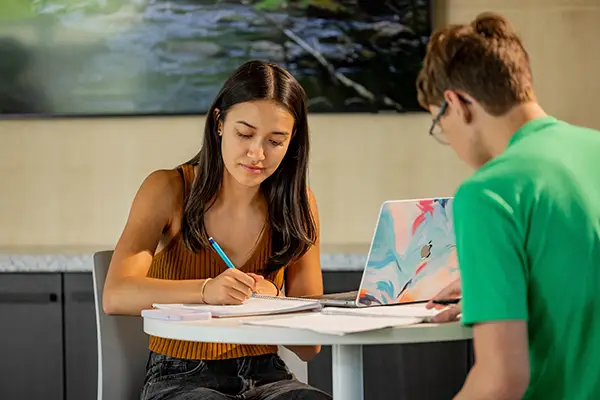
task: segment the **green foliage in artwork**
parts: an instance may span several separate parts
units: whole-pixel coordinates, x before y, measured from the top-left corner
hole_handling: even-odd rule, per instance
[[[24,19],[30,18],[35,16],[35,10],[29,2],[20,0],[0,0],[0,20],[4,20],[6,21]]]
[[[331,12],[343,12],[347,8],[337,0],[299,0],[295,1],[285,0],[259,0],[254,5],[259,9],[267,11],[270,11],[288,8],[292,7],[304,9],[310,6],[330,11]]]

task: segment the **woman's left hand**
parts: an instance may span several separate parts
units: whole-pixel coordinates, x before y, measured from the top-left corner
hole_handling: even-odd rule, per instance
[[[252,273],[246,273],[250,276],[255,279],[256,284],[255,285],[255,292],[253,293],[272,296],[276,296],[279,291],[273,282],[267,280],[261,275],[256,274]]]

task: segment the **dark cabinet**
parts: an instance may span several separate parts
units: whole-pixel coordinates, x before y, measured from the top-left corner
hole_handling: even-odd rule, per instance
[[[364,387],[366,400],[400,399],[407,400],[419,399],[436,400],[445,400],[453,398],[463,385],[468,372],[467,357],[467,341],[454,341],[450,342],[424,343],[420,344],[364,346],[363,352],[365,375]]]
[[[366,400],[386,400],[390,399],[405,400],[421,399],[434,400],[445,400],[453,397],[460,389],[466,377],[471,364],[470,341],[445,342],[399,345],[375,345],[363,347],[364,388]],[[330,393],[332,389],[331,346],[323,346],[321,353],[307,365],[309,381],[312,385]],[[323,272],[324,293],[330,293],[356,290],[359,286],[363,272]]]
[[[64,275],[64,325],[65,347],[65,363],[66,379],[65,384],[66,400],[96,399],[97,395],[97,338],[92,273],[69,273]]]
[[[97,350],[96,327],[92,275],[88,273],[71,273],[67,274],[53,273],[1,273],[0,278],[0,313],[3,321],[0,327],[0,400],[40,399],[49,400],[91,400],[97,398]]]
[[[62,287],[60,274],[4,273],[0,275],[0,314],[2,318],[0,329],[0,399],[7,400],[37,399],[52,400],[63,400],[64,392],[63,335],[62,318]]]

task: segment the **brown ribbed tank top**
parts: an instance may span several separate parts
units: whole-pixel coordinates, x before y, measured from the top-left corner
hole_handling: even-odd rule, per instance
[[[215,252],[209,249],[203,249],[196,253],[189,251],[185,246],[180,231],[153,259],[147,276],[151,278],[177,280],[214,278],[228,268]],[[277,346],[259,345],[248,345],[196,342],[168,339],[150,336],[149,349],[157,353],[179,358],[205,360],[216,360],[277,353]],[[258,241],[249,260],[239,269],[245,272],[250,272],[263,275],[262,270],[271,253],[271,243],[270,226],[266,227]],[[194,167],[190,165],[183,165],[178,168],[184,182],[184,200],[188,196],[194,180]],[[284,278],[284,269],[282,268],[275,272],[264,277],[270,280],[281,290]]]

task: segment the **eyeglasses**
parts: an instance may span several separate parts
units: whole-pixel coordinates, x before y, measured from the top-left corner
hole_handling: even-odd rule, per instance
[[[436,117],[432,120],[432,124],[429,131],[429,135],[441,144],[446,145],[450,143],[446,138],[442,128],[439,122],[441,118],[445,112],[449,104],[444,100]]]
[[[448,103],[445,99],[441,105],[438,113],[434,119],[432,120],[432,124],[429,131],[429,135],[433,137],[438,143],[445,145],[449,145],[449,141],[448,141],[442,128],[439,122],[441,118],[444,114],[448,107]],[[466,104],[472,104],[469,100],[464,97],[460,95],[457,95],[459,100]]]

